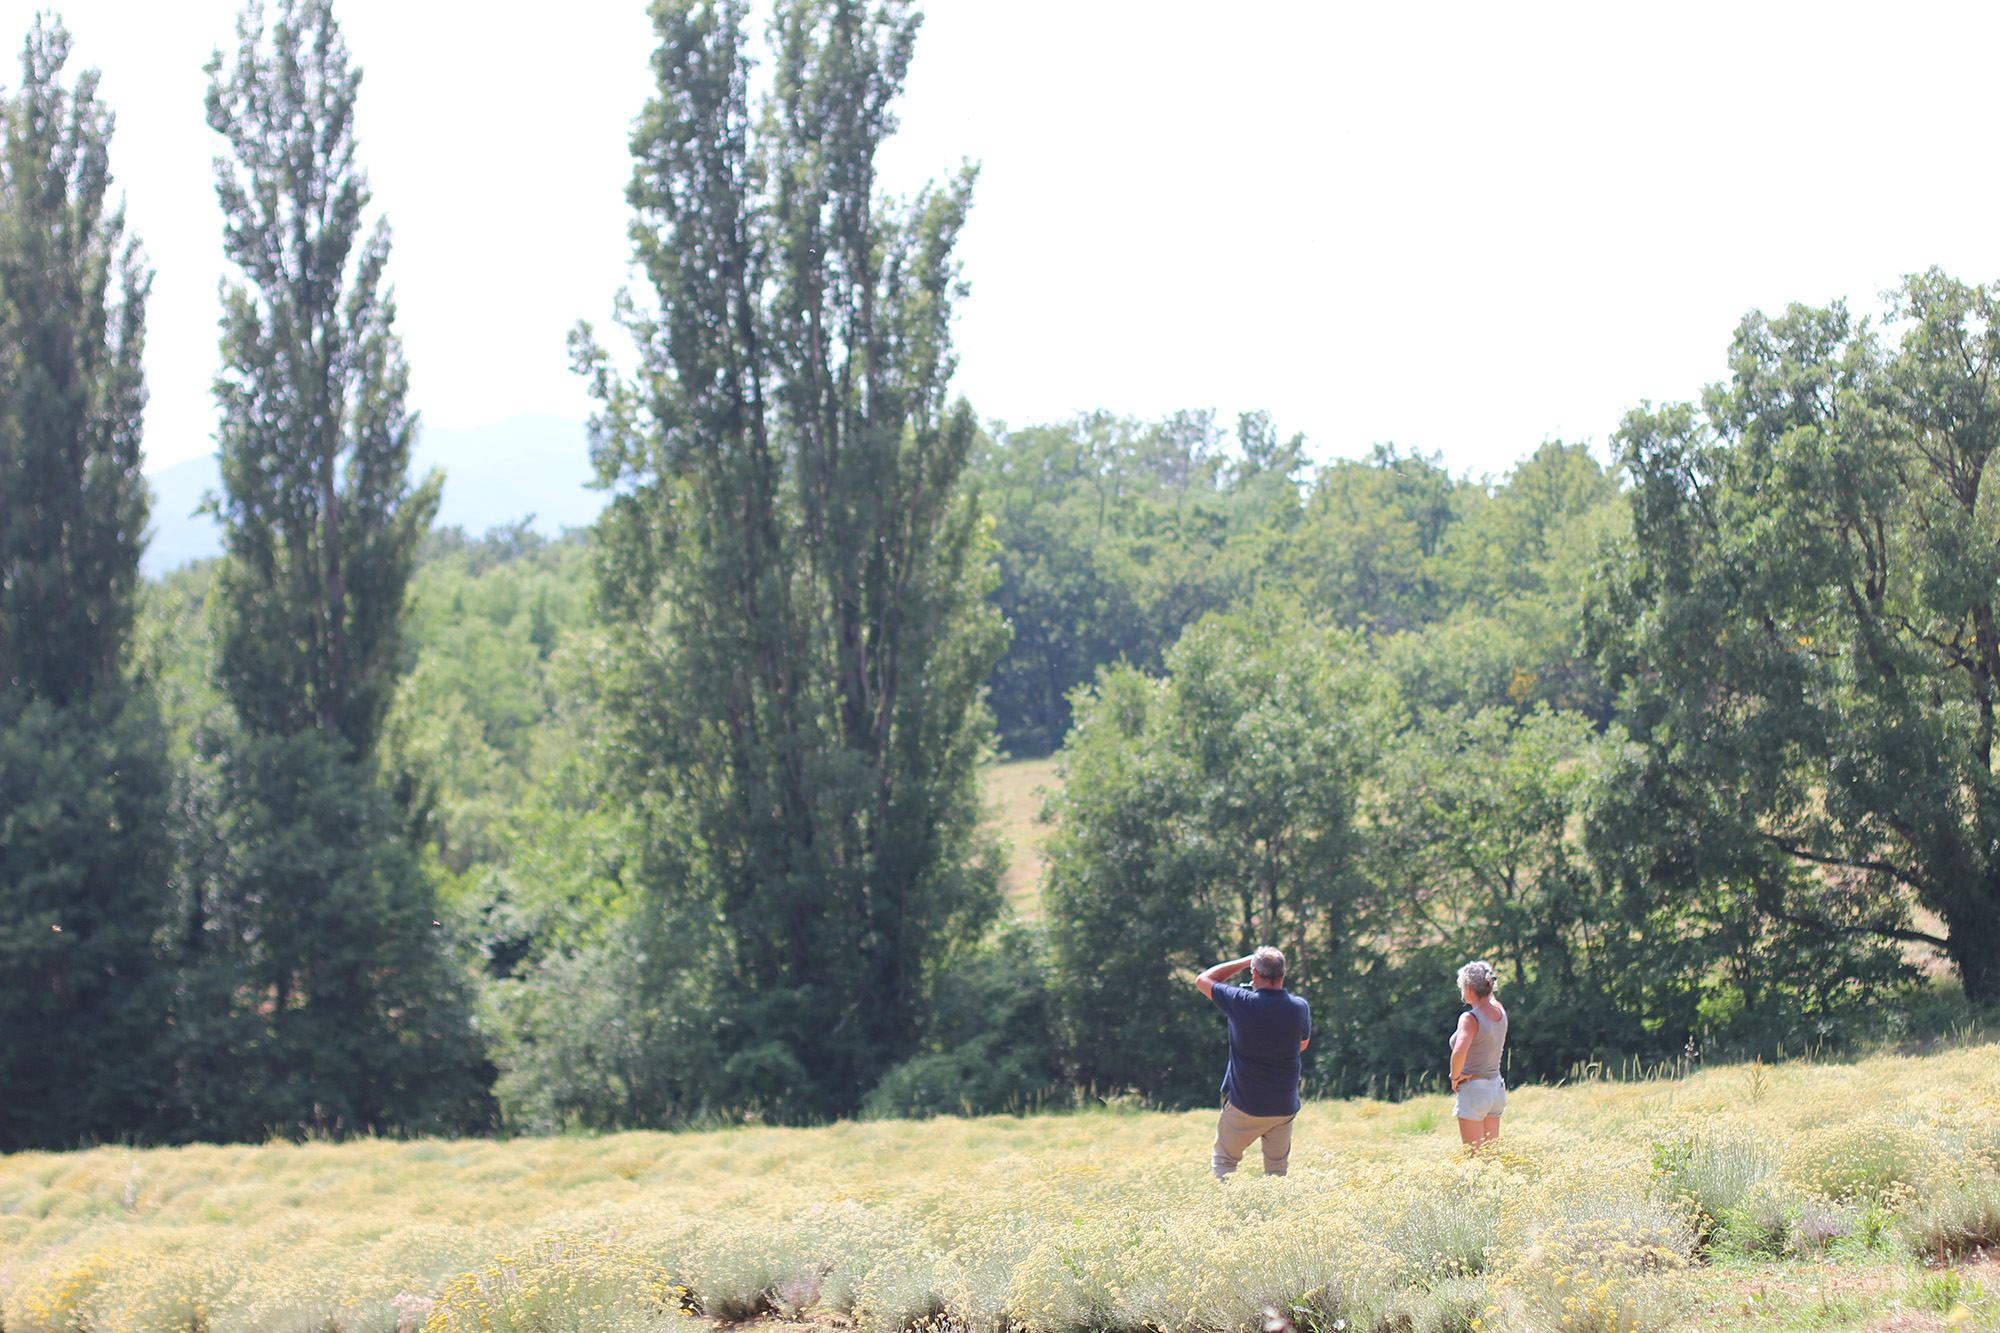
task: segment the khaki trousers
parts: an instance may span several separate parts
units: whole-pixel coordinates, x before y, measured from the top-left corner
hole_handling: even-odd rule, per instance
[[[1282,1176],[1287,1173],[1294,1115],[1271,1117],[1249,1116],[1225,1100],[1220,1114],[1212,1156],[1212,1170],[1219,1180],[1237,1168],[1243,1154],[1253,1142],[1261,1138],[1265,1176]]]

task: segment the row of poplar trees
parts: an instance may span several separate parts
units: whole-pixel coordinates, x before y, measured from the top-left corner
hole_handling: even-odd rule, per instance
[[[230,706],[187,754],[173,754],[145,666],[131,643],[149,496],[140,471],[148,265],[110,194],[112,120],[91,72],[65,82],[71,39],[58,20],[37,20],[5,112],[4,222],[0,258],[0,896],[0,1149],[112,1138],[242,1138],[288,1129],[452,1128],[480,1118],[485,1096],[463,994],[438,935],[427,884],[374,762],[379,730],[399,667],[404,592],[441,483],[411,487],[407,469],[415,424],[384,271],[391,247],[386,225],[366,226],[369,190],[355,159],[354,110],[359,78],[324,3],[283,4],[270,26],[254,6],[239,24],[237,51],[211,63],[206,118],[228,145],[216,168],[226,255],[238,275],[223,290],[217,436],[224,490],[213,502],[229,549],[216,585],[217,685]]]
[[[0,1150],[117,1138],[259,1138],[275,1132],[462,1132],[491,1124],[491,1071],[420,855],[421,803],[386,776],[378,742],[403,661],[406,591],[442,482],[408,475],[416,424],[386,271],[392,246],[356,156],[359,78],[326,0],[253,1],[208,68],[207,121],[227,147],[215,164],[226,260],[216,397],[225,554],[206,613],[221,707],[191,743],[168,735],[146,655],[132,644],[149,495],[140,473],[147,262],[110,193],[111,118],[89,73],[64,81],[71,41],[59,21],[37,21],[6,108],[0,232],[0,1094]],[[906,74],[920,18],[900,1],[794,0],[771,21],[775,91],[753,109],[744,4],[666,0],[654,6],[656,92],[633,133],[636,258],[656,299],[621,305],[639,368],[622,376],[585,325],[571,350],[603,403],[593,448],[612,502],[597,539],[606,648],[598,672],[618,793],[652,822],[641,879],[657,931],[649,965],[698,1020],[667,1100],[761,1105],[789,1117],[846,1113],[913,1045],[935,963],[983,934],[1000,909],[995,858],[978,854],[975,762],[989,732],[978,689],[1004,645],[976,511],[960,483],[977,431],[968,405],[948,400],[956,240],[970,202],[971,171],[904,204],[881,199],[872,167]]]

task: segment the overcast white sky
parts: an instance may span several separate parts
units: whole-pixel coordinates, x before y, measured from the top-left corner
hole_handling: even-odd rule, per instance
[[[1272,0],[933,0],[885,177],[905,191],[971,157],[984,169],[963,253],[974,293],[961,314],[961,386],[984,416],[1022,423],[1099,407],[1149,416],[1181,407],[1267,408],[1327,458],[1383,441],[1444,453],[1454,468],[1497,472],[1549,436],[1602,442],[1636,401],[1687,396],[1721,373],[1730,328],[1746,309],[1845,296],[1870,311],[1900,274],[1936,263],[1967,280],[2000,279],[2000,174],[1993,170],[1992,56],[2000,47],[2000,6],[1895,4],[1451,5]],[[366,76],[360,126],[377,202],[396,228],[395,276],[418,405],[431,425],[470,427],[533,409],[582,419],[590,407],[566,368],[562,336],[579,316],[602,322],[625,275],[625,131],[649,89],[644,0],[565,0],[564,4],[341,0],[337,10]],[[61,10],[120,117],[113,164],[158,272],[150,321],[149,467],[209,450],[219,248],[200,69],[212,46],[231,42],[231,0],[70,0]],[[0,37],[18,44],[36,5],[0,0]]]

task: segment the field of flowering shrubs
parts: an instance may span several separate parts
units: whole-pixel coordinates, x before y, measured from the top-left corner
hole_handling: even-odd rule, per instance
[[[1116,1106],[1086,1113],[497,1141],[353,1142],[26,1154],[0,1159],[0,1310],[7,1333],[603,1333],[756,1318],[878,1330],[1146,1331],[1296,1329],[1303,1333],[1754,1328],[2000,1329],[2000,1276],[1986,1252],[2000,1241],[2000,1046],[1970,1043],[1924,1056],[1710,1068],[1680,1079],[1593,1082],[1512,1093],[1499,1150],[1465,1157],[1444,1099],[1312,1103],[1301,1117],[1290,1177],[1265,1181],[1253,1163],[1226,1184],[1206,1173],[1211,1113],[1163,1114]]]

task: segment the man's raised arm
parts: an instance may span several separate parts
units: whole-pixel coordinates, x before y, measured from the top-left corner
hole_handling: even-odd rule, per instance
[[[1204,997],[1211,997],[1215,983],[1226,981],[1232,976],[1250,967],[1254,960],[1250,955],[1236,960],[1219,963],[1194,977],[1194,983]]]

